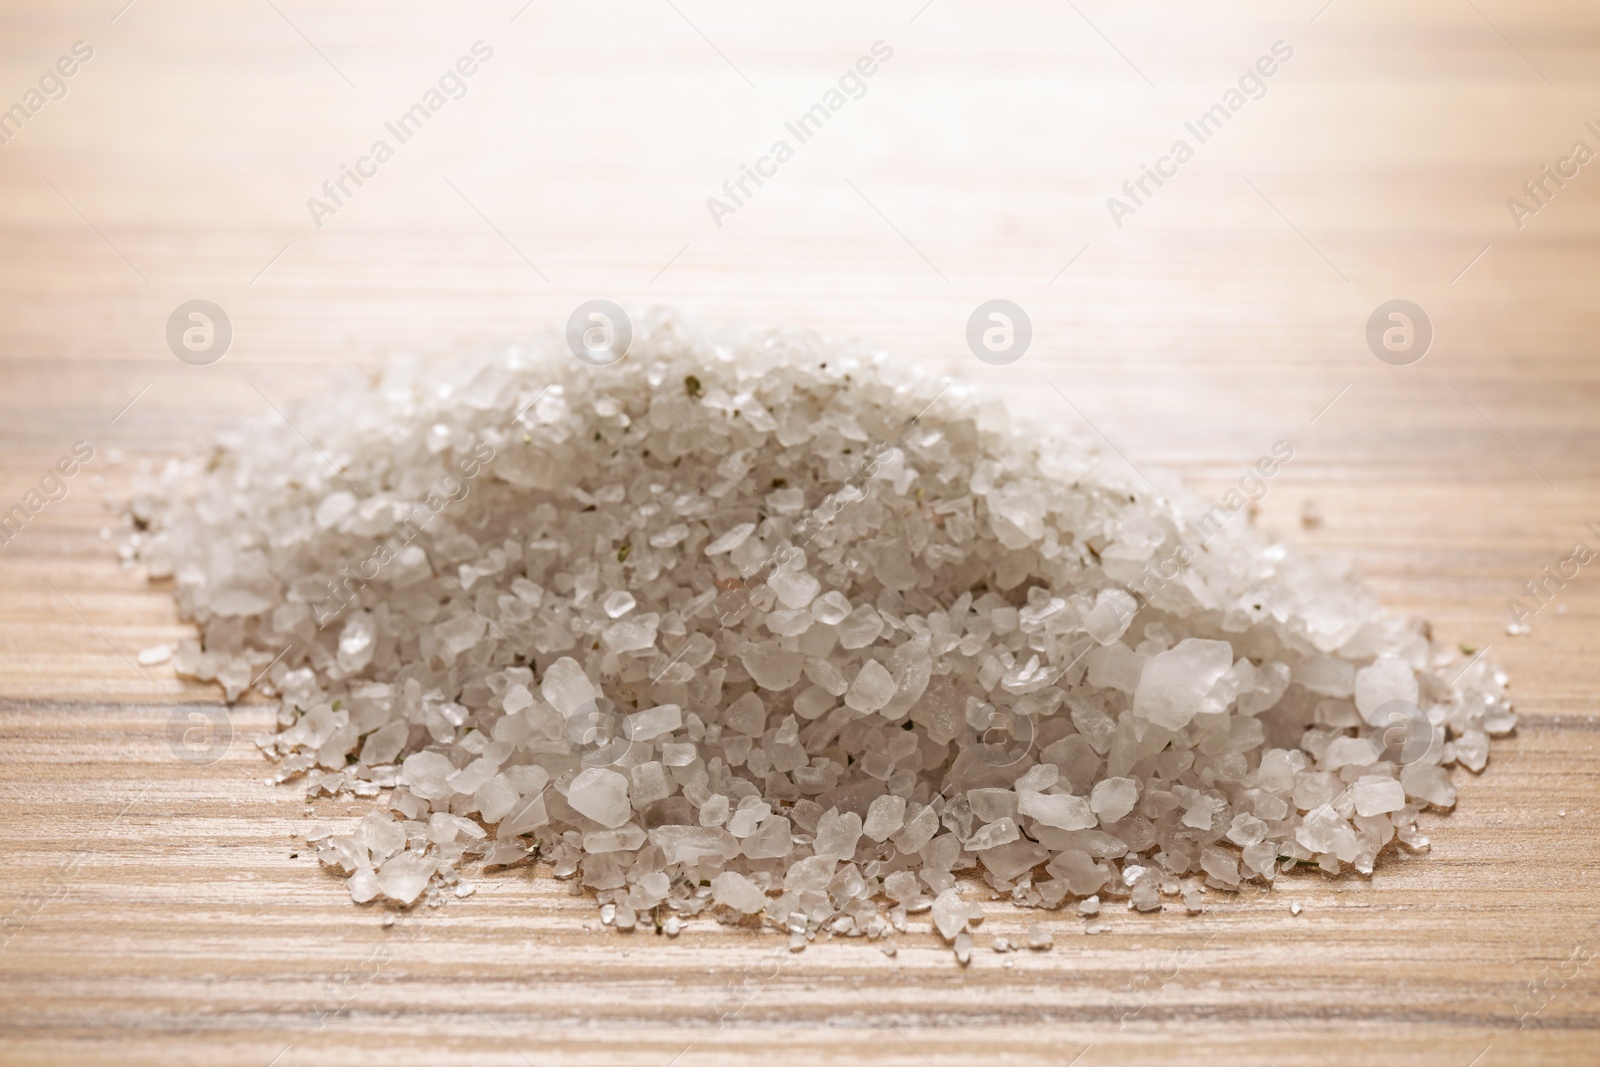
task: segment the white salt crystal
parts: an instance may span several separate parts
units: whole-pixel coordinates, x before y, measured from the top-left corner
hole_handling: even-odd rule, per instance
[[[377,888],[386,896],[404,905],[412,903],[426,887],[436,868],[437,862],[431,857],[425,857],[412,852],[403,852],[388,859],[379,870],[376,876]]]
[[[518,683],[509,687],[502,699],[502,707],[509,714],[514,715],[532,706],[534,702],[533,696],[525,684]]]
[[[841,860],[848,860],[854,855],[858,841],[863,833],[862,818],[853,812],[840,812],[832,808],[821,816],[813,846],[814,853],[819,857],[829,857]]]
[[[728,728],[742,734],[752,737],[760,736],[765,730],[766,708],[758,694],[748,693],[736,700],[724,710],[723,719]]]
[[[727,821],[727,831],[737,838],[745,838],[754,833],[760,823],[772,813],[771,805],[752,797],[745,797],[740,803],[738,808]]]
[[[881,843],[900,831],[905,824],[906,802],[905,798],[892,795],[884,795],[874,799],[869,807],[863,830],[866,836],[875,842]]]
[[[805,658],[798,653],[787,651],[775,642],[765,641],[750,644],[741,655],[741,662],[759,687],[767,690],[780,691],[793,687],[800,680]]]
[[[700,825],[707,827],[721,826],[726,823],[729,817],[729,802],[728,797],[722,794],[714,794],[700,806]]]
[[[348,882],[348,888],[353,901],[357,903],[364,903],[374,899],[382,893],[377,876],[371,869],[362,868],[356,870],[351,876]]]
[[[1207,695],[1233,664],[1233,651],[1229,642],[1192,638],[1187,638],[1172,649],[1153,656],[1142,668],[1133,705],[1134,714],[1169,729],[1182,729],[1196,714],[1224,710],[1207,705]]]
[[[1016,780],[1015,792],[1043,792],[1056,785],[1061,775],[1060,769],[1053,764],[1041,763],[1028,770],[1024,775]]]
[[[895,681],[890,672],[876,660],[868,660],[860,669],[851,683],[845,697],[845,705],[863,713],[875,712],[887,705],[895,691]]]
[[[167,662],[171,658],[173,650],[172,646],[163,644],[144,649],[139,652],[137,658],[140,666],[151,666]]]
[[[688,767],[698,758],[699,751],[696,745],[692,743],[665,743],[660,746],[663,764],[668,767]]]
[[[789,855],[795,849],[791,824],[787,818],[775,815],[764,819],[759,829],[744,842],[743,854],[752,860],[771,859],[780,859]]]
[[[359,671],[371,662],[376,634],[376,626],[372,613],[365,611],[351,613],[341,631],[338,644],[338,664],[341,670],[349,672]]]
[[[848,599],[839,591],[829,591],[816,599],[811,605],[812,615],[817,621],[826,625],[838,624],[850,615],[851,609]]]
[[[1334,738],[1328,746],[1323,758],[1323,766],[1329,770],[1337,770],[1347,766],[1370,766],[1378,761],[1380,752],[1374,738],[1366,736]]]
[[[445,812],[434,812],[429,819],[429,839],[436,843],[449,843],[463,836],[474,839],[482,839],[486,834],[476,823]]]
[[[1451,807],[1456,801],[1456,790],[1444,769],[1435,764],[1414,763],[1401,768],[1400,781],[1406,794],[1441,807]]]
[[[596,854],[624,851],[633,852],[646,843],[646,832],[640,827],[629,822],[615,829],[588,831],[581,837],[585,853]]]
[[[848,688],[848,681],[836,666],[826,660],[815,657],[808,657],[805,662],[803,668],[807,678],[824,691],[834,697],[843,696]]]
[[[493,761],[480,757],[447,777],[447,782],[455,793],[469,794],[473,793],[495,775],[497,767]]]
[[[995,788],[970,789],[964,794],[973,813],[980,821],[988,822],[1016,815],[1017,794],[1011,790]]]
[[[1482,731],[1468,730],[1451,744],[1456,759],[1471,770],[1480,772],[1486,764],[1488,753],[1488,738]]]
[[[969,915],[967,905],[954,889],[946,889],[935,898],[932,906],[931,917],[935,927],[941,936],[950,941],[966,929]]]
[[[1343,853],[1354,859],[1355,841],[1353,832],[1346,821],[1329,805],[1321,805],[1306,815],[1296,833],[1296,841],[1304,847],[1314,853],[1338,855]]]
[[[426,552],[418,545],[413,544],[402,548],[394,555],[394,560],[383,569],[382,574],[391,587],[398,590],[412,587],[433,576],[433,570]]]
[[[725,533],[708,544],[704,551],[705,556],[726,555],[743,544],[750,536],[756,528],[754,523],[741,523],[731,528]]]
[[[409,724],[402,721],[395,721],[386,724],[367,736],[362,747],[359,758],[361,763],[371,766],[392,763],[404,746],[409,735]]]
[[[591,767],[580,772],[572,781],[568,788],[567,801],[575,810],[605,827],[618,827],[633,815],[628,796],[628,779],[615,771],[601,767]]]
[[[754,914],[766,907],[767,899],[765,894],[753,883],[741,874],[731,871],[724,871],[712,879],[711,885],[713,897],[717,902],[745,914]]]
[[[1138,608],[1137,601],[1123,589],[1107,588],[1098,593],[1094,606],[1084,619],[1085,628],[1100,645],[1108,645],[1120,639],[1127,630]]]
[[[628,791],[632,807],[643,808],[657,801],[664,800],[673,793],[673,787],[668,779],[665,768],[660,761],[651,760],[634,766],[629,769],[630,785]]]
[[[609,618],[618,619],[630,612],[636,605],[636,600],[632,594],[624,590],[618,590],[609,594],[603,603],[603,609]]]
[[[1419,696],[1419,687],[1415,674],[1409,665],[1397,657],[1386,655],[1377,658],[1371,665],[1361,668],[1355,675],[1355,702],[1362,716],[1369,723],[1377,724],[1377,712],[1390,701],[1399,700],[1414,704]]]
[[[1132,811],[1139,794],[1139,782],[1135,779],[1124,777],[1113,777],[1103,779],[1095,784],[1090,794],[1089,805],[1101,822],[1108,824],[1118,822]]]
[[[838,624],[838,636],[841,647],[848,650],[862,648],[874,642],[882,632],[883,622],[878,613],[869,605],[864,604],[853,610],[847,618]]]
[[[808,572],[780,569],[773,572],[767,579],[768,584],[777,594],[780,602],[788,609],[801,609],[810,605],[820,589],[820,582]]]
[[[440,642],[452,656],[459,655],[471,648],[482,640],[487,628],[487,620],[476,614],[463,614],[440,623],[434,628],[434,632]]]
[[[1405,790],[1400,782],[1384,776],[1371,775],[1361,777],[1351,787],[1351,793],[1357,814],[1367,817],[1400,810],[1405,804]]]
[[[486,822],[497,823],[508,814],[521,798],[504,775],[497,774],[482,784],[474,794],[474,801],[478,808],[480,814]]]
[[[446,780],[456,770],[447,758],[434,752],[420,752],[407,757],[402,767],[402,771],[412,792],[427,800],[443,799],[455,792]]]
[[[1151,912],[1160,910],[1162,906],[1157,880],[1152,877],[1144,877],[1135,882],[1131,888],[1129,904],[1129,908],[1143,912]]]
[[[1019,794],[1018,805],[1019,814],[1036,820],[1043,825],[1064,830],[1084,830],[1094,828],[1099,822],[1087,799],[1066,794],[1050,795],[1039,793],[1027,792]]]
[[[683,725],[682,710],[677,704],[663,704],[627,716],[628,727],[626,735],[630,740],[638,742],[652,741],[671,734]]]
[[[314,522],[320,529],[330,529],[357,507],[357,501],[353,494],[340,490],[328,495],[317,508],[314,515]]]
[[[976,852],[996,848],[1017,840],[1021,834],[1013,818],[1006,817],[987,824],[979,828],[966,843],[968,850]]]
[[[565,717],[570,717],[584,706],[593,702],[598,694],[582,667],[571,657],[562,657],[549,665],[544,674],[541,684],[541,694],[546,701]]]
[[[1265,839],[1269,828],[1267,823],[1246,812],[1239,812],[1233,819],[1225,836],[1230,841],[1242,847],[1254,845]]]
[[[601,643],[607,650],[615,653],[635,651],[652,647],[656,640],[660,615],[653,613],[648,613],[629,619],[620,619],[601,631]]]

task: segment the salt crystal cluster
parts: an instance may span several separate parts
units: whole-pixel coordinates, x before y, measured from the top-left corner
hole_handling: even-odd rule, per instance
[[[965,872],[1016,904],[1095,915],[1106,900],[1142,911],[1200,906],[1199,892],[1270,882],[1299,865],[1369,873],[1388,847],[1426,848],[1418,812],[1455,803],[1450,767],[1484,768],[1489,738],[1515,726],[1501,675],[1482,656],[1463,665],[1419,624],[1389,615],[1338,566],[1262,540],[1241,519],[1209,539],[1176,574],[1151,575],[1186,542],[1185,522],[1205,506],[1176,485],[1159,493],[1088,442],[1024,419],[872,350],[785,331],[713,331],[662,312],[638,322],[629,356],[605,368],[571,359],[555,340],[473,356],[445,368],[392,367],[378,382],[300,407],[292,420],[234,432],[204,464],[173,464],[132,503],[151,577],[172,577],[179,606],[201,631],[174,655],[179,673],[219,683],[233,701],[252,685],[280,701],[280,732],[262,746],[309,794],[350,792],[382,803],[348,834],[316,833],[319,858],[347,877],[355,900],[440,901],[466,870],[541,856],[595,895],[607,924],[678,931],[691,916],[750,917],[803,945],[818,934],[887,937],[921,911],[964,960],[983,912],[960,893]]]

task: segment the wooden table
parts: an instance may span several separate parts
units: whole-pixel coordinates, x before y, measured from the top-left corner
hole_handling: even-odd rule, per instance
[[[1506,635],[1506,601],[1600,521],[1595,422],[1600,406],[1600,163],[1584,167],[1518,228],[1505,201],[1582,139],[1600,149],[1600,9],[1574,2],[1395,5],[1313,0],[1196,11],[1185,5],[926,4],[715,7],[707,3],[385,5],[382,17],[308,2],[12,3],[0,17],[0,107],[18,101],[81,38],[94,53],[0,152],[0,504],[9,509],[80,439],[95,457],[0,553],[0,1058],[13,1063],[714,1063],[1391,1064],[1452,1066],[1600,1062],[1600,963],[1565,963],[1600,951],[1594,577],[1583,572],[1520,638]],[[292,843],[309,821],[353,819],[365,806],[270,786],[249,738],[271,721],[263,705],[235,708],[236,740],[214,764],[176,759],[167,732],[178,707],[218,696],[134,657],[185,633],[166,594],[117,564],[117,499],[139,465],[202,448],[213,435],[408,349],[430,354],[560,324],[579,301],[599,297],[871,336],[897,352],[1104,434],[1143,470],[1164,465],[1216,493],[1280,437],[1296,450],[1264,501],[1261,524],[1300,543],[1348,555],[1388,602],[1491,654],[1510,673],[1523,722],[1479,777],[1462,772],[1456,812],[1427,819],[1433,853],[1387,861],[1372,878],[1298,875],[1272,893],[1210,894],[1204,915],[1112,913],[1097,936],[1072,914],[1050,914],[1054,951],[1001,956],[983,946],[963,971],[931,934],[904,936],[894,959],[853,940],[786,953],[779,941],[700,922],[676,939],[601,929],[592,904],[536,868],[486,878],[478,895],[386,927]],[[894,56],[719,228],[705,204],[881,39]],[[306,204],[481,39],[493,57],[317,229]],[[1106,206],[1280,39],[1294,56],[1118,228]],[[967,352],[964,323],[977,302],[996,296],[1026,307],[1036,336],[1021,362],[991,368]],[[1395,297],[1420,303],[1437,331],[1427,357],[1407,367],[1380,363],[1363,336],[1372,309]],[[227,357],[207,367],[179,362],[163,340],[171,310],[196,297],[220,303],[235,329]],[[992,905],[980,944],[1036,918]]]

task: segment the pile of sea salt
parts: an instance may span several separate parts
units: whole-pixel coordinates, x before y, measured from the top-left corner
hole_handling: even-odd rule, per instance
[[[677,932],[697,915],[785,931],[796,949],[820,934],[888,939],[922,911],[965,961],[983,896],[1092,915],[1113,899],[1140,911],[1202,907],[1202,893],[1269,884],[1298,865],[1370,873],[1386,849],[1426,850],[1418,813],[1455,803],[1449,767],[1484,768],[1489,737],[1515,727],[1500,672],[1434,644],[1427,626],[1388,615],[1341,567],[1262,540],[1240,518],[1196,548],[1188,521],[1206,506],[1176,485],[1158,494],[1118,458],[868,348],[789,331],[713,331],[662,313],[639,323],[627,358],[606,367],[577,361],[553,338],[428,368],[397,364],[377,380],[228,436],[204,463],[172,464],[132,504],[151,577],[172,577],[180,609],[200,630],[173,658],[180,674],[219,683],[231,702],[251,687],[282,702],[266,754],[307,792],[376,798],[354,828],[307,835],[358,902],[433,903],[471,891],[463,874],[540,857],[596,897],[605,923]],[[1158,563],[1188,561],[1169,579],[1150,581]]]

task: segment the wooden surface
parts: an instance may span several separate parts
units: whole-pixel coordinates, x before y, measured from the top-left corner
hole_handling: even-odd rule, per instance
[[[1190,5],[792,5],[472,3],[373,7],[159,0],[55,5],[17,0],[0,12],[0,106],[10,106],[79,38],[96,54],[0,154],[0,502],[9,508],[79,439],[97,455],[0,555],[0,1060],[11,1063],[550,1063],[646,1065],[729,1063],[1501,1065],[1600,1062],[1600,963],[1564,963],[1599,950],[1596,581],[1586,569],[1519,639],[1505,635],[1506,601],[1598,520],[1600,163],[1585,168],[1519,231],[1504,202],[1600,120],[1600,10],[1578,3],[1316,1],[1194,8]],[[592,905],[538,869],[484,878],[476,896],[387,928],[292,844],[297,828],[364,810],[270,786],[249,740],[270,718],[261,706],[235,708],[236,741],[209,766],[179,761],[166,737],[175,708],[217,696],[133,657],[184,634],[166,595],[114,561],[118,524],[100,498],[126,492],[137,464],[204,447],[210,436],[407,348],[434,352],[552,325],[595,296],[871,336],[898,353],[1097,428],[1141,468],[1172,467],[1216,493],[1280,437],[1296,448],[1263,504],[1261,523],[1299,542],[1348,555],[1387,601],[1490,653],[1509,671],[1523,724],[1479,777],[1462,773],[1456,812],[1428,819],[1432,854],[1387,861],[1371,879],[1297,875],[1271,893],[1211,894],[1205,915],[1109,913],[1110,932],[1089,937],[1075,915],[1048,914],[1055,950],[1001,957],[982,946],[966,971],[927,933],[903,936],[895,959],[855,940],[786,953],[777,940],[698,922],[676,940],[599,928]],[[1104,203],[1279,39],[1295,56],[1147,205],[1115,228]],[[319,231],[304,203],[480,38],[494,58]],[[704,203],[881,38],[895,53],[854,100],[719,229]],[[962,331],[973,306],[994,296],[1028,308],[1036,340],[1020,363],[990,368],[968,355]],[[168,313],[193,297],[220,302],[235,326],[232,350],[208,368],[179,363],[162,341]],[[1421,363],[1388,367],[1365,348],[1366,316],[1394,296],[1423,304],[1438,334]],[[992,906],[981,945],[1033,918]],[[1326,516],[1313,530],[1298,521],[1308,499]]]

